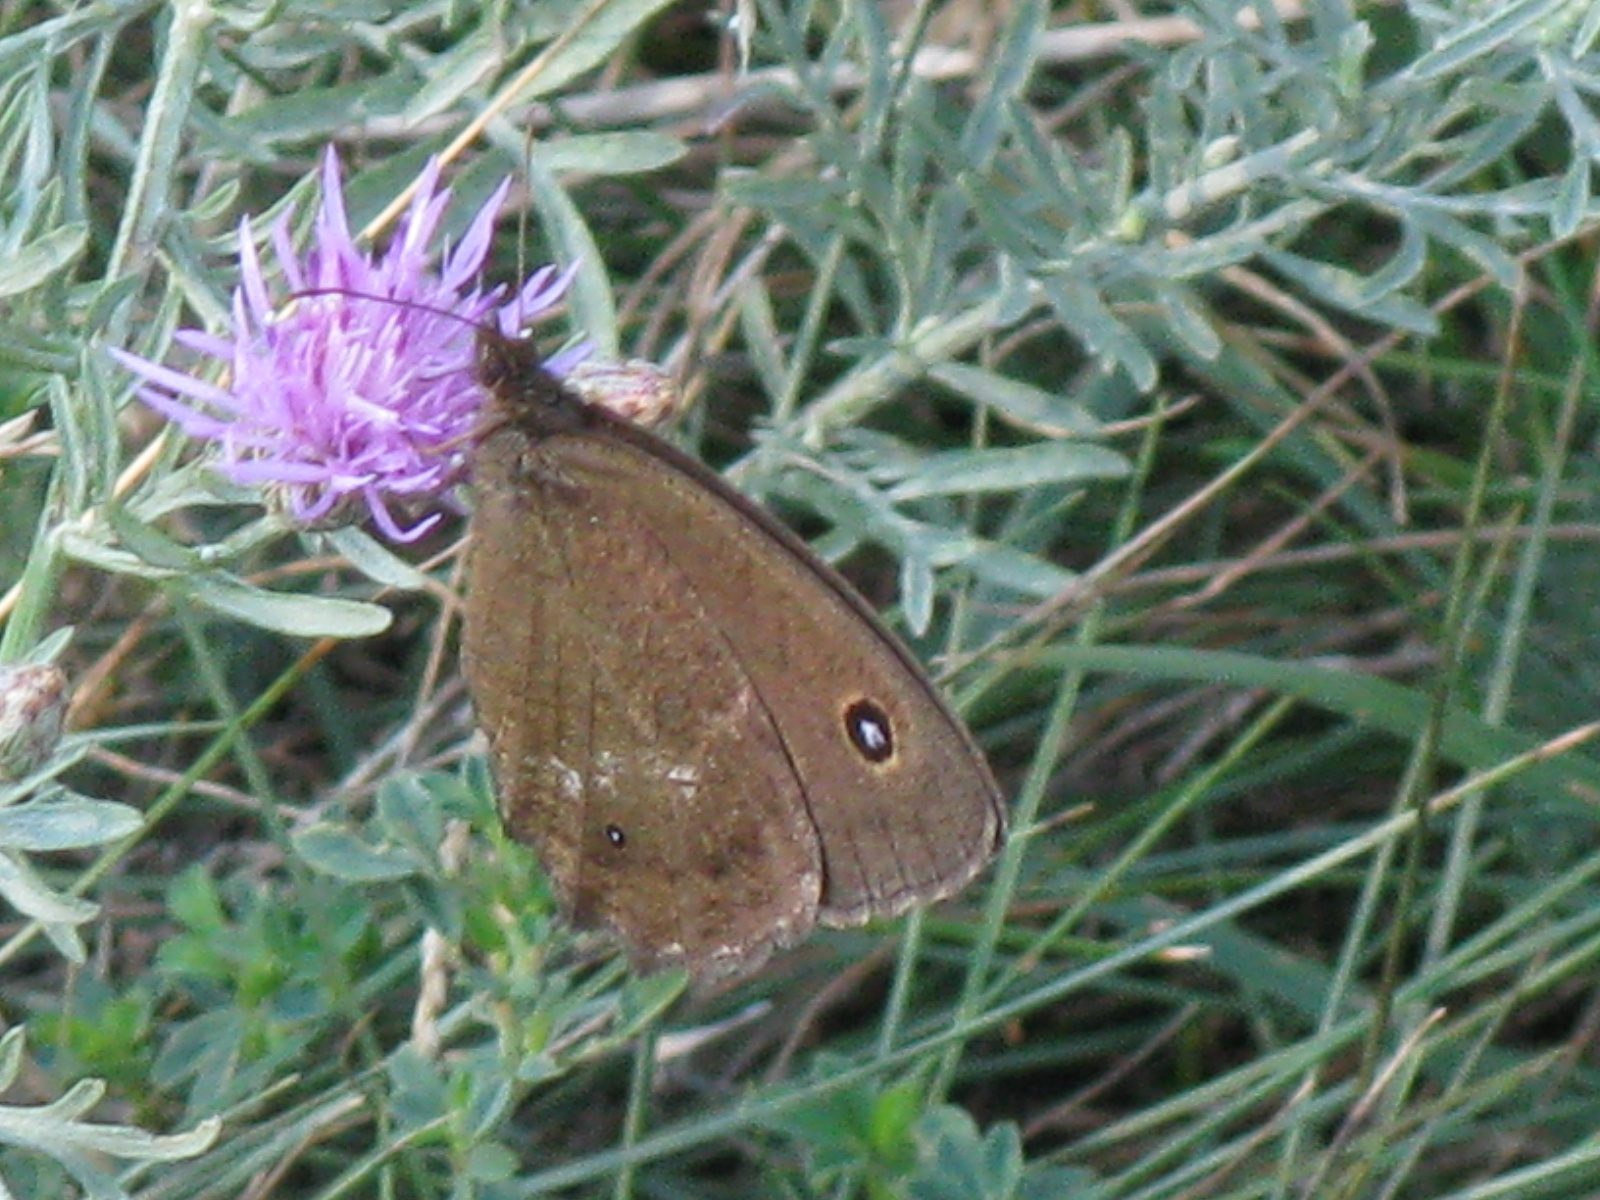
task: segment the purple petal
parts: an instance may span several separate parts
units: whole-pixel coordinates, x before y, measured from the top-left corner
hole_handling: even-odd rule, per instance
[[[552,355],[544,361],[543,366],[549,372],[559,378],[563,377],[577,365],[586,360],[593,352],[593,345],[589,340],[583,340]]]
[[[441,283],[446,289],[457,290],[478,272],[490,243],[494,222],[510,188],[510,179],[505,179],[496,189],[474,217],[461,241],[447,257],[441,272]]]
[[[323,484],[330,481],[330,472],[328,466],[262,458],[253,458],[229,464],[229,474],[240,484],[276,483]]]
[[[440,522],[441,514],[435,513],[426,515],[408,530],[398,525],[380,493],[375,489],[369,488],[364,490],[364,497],[378,527],[390,540],[400,544],[406,544],[419,539]]]
[[[151,389],[141,388],[137,393],[144,403],[178,425],[190,436],[214,439],[225,436],[232,427],[232,423],[216,419],[189,408]]]
[[[237,343],[196,329],[181,329],[176,331],[173,336],[175,342],[197,352],[226,362],[233,358]]]
[[[342,167],[335,147],[330,143],[324,155],[322,169],[322,206],[319,215],[321,241],[328,246],[353,246],[342,191]]]
[[[241,287],[250,310],[258,323],[265,323],[272,316],[272,305],[267,293],[266,285],[249,220],[245,217],[240,223],[238,234],[239,243]]]
[[[397,235],[391,247],[391,260],[398,269],[427,257],[427,246],[452,193],[448,188],[436,192],[440,171],[438,159],[434,157],[428,160]]]
[[[233,395],[205,381],[149,361],[115,347],[107,347],[107,352],[125,367],[152,383],[179,394],[187,395],[232,411],[238,411],[241,406]]]
[[[307,290],[307,283],[300,263],[294,250],[291,231],[293,211],[292,207],[285,211],[273,225],[269,233],[271,242],[286,283],[292,294]]]

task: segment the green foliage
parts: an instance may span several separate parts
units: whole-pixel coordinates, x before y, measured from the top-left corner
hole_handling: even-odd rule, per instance
[[[220,1126],[218,1118],[208,1118],[183,1135],[155,1136],[137,1128],[84,1121],[81,1117],[100,1102],[105,1086],[97,1081],[83,1080],[48,1105],[0,1105],[0,1144],[48,1156],[75,1182],[82,1194],[97,1200],[119,1200],[127,1194],[107,1166],[113,1161],[136,1163],[165,1163],[201,1154],[216,1141]],[[23,1066],[24,1038],[22,1029],[12,1029],[0,1039],[0,1092],[11,1091]],[[0,1192],[8,1192],[4,1179],[0,1176]],[[26,1194],[45,1195],[41,1189]]]
[[[1110,1193],[1085,1169],[1025,1164],[1019,1132],[1013,1123],[1001,1123],[984,1135],[966,1111],[948,1104],[928,1110],[918,1123],[919,1159],[916,1172],[908,1181],[905,1193],[909,1200],[1047,1200],[1091,1200]]]
[[[831,1091],[785,1115],[777,1127],[791,1135],[807,1154],[809,1172],[819,1191],[836,1188],[844,1177],[870,1195],[892,1195],[915,1165],[916,1147],[912,1138],[913,1125],[924,1101],[913,1083],[903,1082],[885,1087],[869,1085]],[[818,1065],[821,1073],[844,1066],[823,1060]]]
[[[216,1112],[258,1092],[286,1060],[293,1060],[343,1026],[360,995],[361,956],[373,947],[369,913],[356,895],[315,879],[285,894],[239,885],[225,898],[204,870],[190,869],[176,878],[167,893],[167,908],[180,931],[165,940],[152,966],[173,999],[182,997],[196,1015],[171,1020],[152,1077],[159,1087],[186,1095],[191,1112]]]
[[[1600,9],[1568,0],[1258,7],[1199,2],[1091,25],[1104,11],[1053,3],[737,3],[731,28],[660,0],[154,4],[11,5],[0,32],[0,664],[59,664],[68,688],[0,692],[0,1002],[0,1187],[22,1197],[792,1196],[890,1198],[1588,1196],[1599,1178],[1600,1087],[1585,1042],[1600,953],[1594,712],[1600,707],[1593,257]],[[957,669],[964,709],[1014,797],[1015,834],[985,886],[907,923],[829,932],[722,991],[629,976],[601,941],[565,927],[534,859],[499,827],[451,653],[449,537],[396,551],[357,528],[295,532],[254,493],[222,481],[140,403],[106,346],[186,365],[176,326],[227,327],[243,217],[307,236],[317,155],[332,141],[348,163],[352,223],[365,227],[479,116],[448,164],[450,236],[507,174],[527,215],[499,231],[496,280],[553,259],[579,263],[567,331],[671,366],[697,402],[682,439],[796,524],[896,614],[923,654]]]

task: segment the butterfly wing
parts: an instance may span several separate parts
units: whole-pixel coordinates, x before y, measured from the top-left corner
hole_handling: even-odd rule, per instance
[[[910,655],[844,581],[783,527],[692,459],[636,428],[594,412],[561,430],[503,425],[480,445],[463,661],[492,750],[506,820],[515,836],[535,845],[578,925],[612,928],[644,966],[684,963],[700,975],[741,971],[805,935],[815,920],[849,925],[957,891],[991,858],[1005,831],[1002,799],[982,755]]]
[[[576,456],[563,438],[532,442],[513,429],[495,435],[479,449],[463,663],[490,746],[504,820],[515,838],[536,847],[575,926],[609,929],[622,938],[641,969],[687,964],[696,974],[717,975],[751,968],[776,947],[803,939],[815,920],[821,888],[820,850],[773,716],[740,668],[737,654],[701,605],[698,591],[652,532],[653,516],[614,491],[615,456],[585,443]]]

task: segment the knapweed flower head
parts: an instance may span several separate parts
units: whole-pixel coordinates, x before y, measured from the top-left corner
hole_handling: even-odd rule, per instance
[[[231,337],[180,329],[175,341],[228,367],[220,386],[119,350],[110,353],[145,381],[139,396],[191,436],[216,442],[221,472],[240,485],[261,487],[303,528],[349,523],[365,508],[386,537],[402,543],[421,537],[440,519],[437,512],[405,527],[394,512],[441,496],[465,475],[472,431],[484,398],[475,376],[475,327],[488,320],[513,337],[563,296],[572,276],[549,267],[534,273],[514,295],[499,287],[485,292],[476,283],[509,182],[503,183],[478,212],[460,242],[435,271],[429,246],[451,195],[439,186],[439,165],[431,161],[387,251],[373,255],[356,246],[346,217],[339,160],[331,148],[323,159],[321,204],[311,245],[302,258],[291,243],[289,212],[269,232],[282,280],[282,296],[273,301],[247,218],[240,226],[240,284],[234,293]],[[581,349],[556,356],[544,365],[559,376],[583,355]]]

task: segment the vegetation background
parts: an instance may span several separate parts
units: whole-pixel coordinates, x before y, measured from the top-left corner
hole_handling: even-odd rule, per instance
[[[57,661],[70,679],[69,734],[0,790],[0,1178],[14,1197],[916,1197],[1579,1197],[1600,1192],[1600,748],[1600,525],[1593,248],[1600,6],[1569,0],[1115,4],[597,0],[10,0],[0,8],[0,662]],[[299,535],[211,475],[133,394],[106,345],[164,358],[175,325],[225,325],[241,216],[311,210],[316,160],[330,142],[343,156],[359,225],[443,153],[460,223],[507,173],[521,184],[494,261],[506,279],[548,260],[582,261],[570,325],[602,346],[671,365],[696,401],[681,439],[815,538],[941,665],[1014,801],[1015,836],[984,883],[918,919],[816,937],[734,988],[679,998],[679,979],[631,979],[604,947],[562,930],[530,856],[498,834],[452,651],[457,523],[403,557],[358,530]],[[9,754],[61,706],[25,672],[0,704]]]

